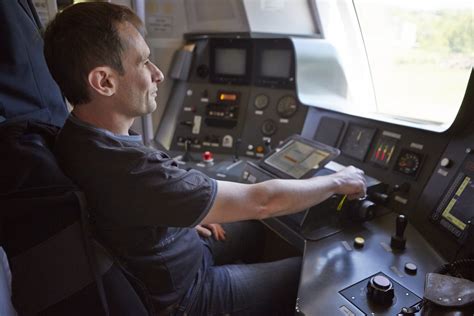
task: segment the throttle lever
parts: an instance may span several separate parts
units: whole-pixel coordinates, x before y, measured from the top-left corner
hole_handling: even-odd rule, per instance
[[[390,245],[393,249],[400,250],[404,250],[406,246],[406,238],[404,237],[404,233],[408,223],[407,218],[402,214],[401,214],[397,216],[396,220],[396,224],[395,235],[392,236]]]

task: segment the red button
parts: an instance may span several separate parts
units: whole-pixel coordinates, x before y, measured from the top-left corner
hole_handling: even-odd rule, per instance
[[[213,156],[211,152],[209,151],[205,151],[202,156],[204,161],[209,161],[213,160]]]

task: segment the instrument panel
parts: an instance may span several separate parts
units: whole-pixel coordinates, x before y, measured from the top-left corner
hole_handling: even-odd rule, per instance
[[[228,38],[194,37],[189,40],[196,45],[188,77],[176,81],[164,120],[176,124],[160,126],[156,139],[159,143],[169,135],[169,149],[182,155],[185,168],[194,167],[216,178],[251,183],[268,180],[275,176],[271,172],[290,169],[270,160],[274,168],[263,168],[257,161],[262,161],[290,136],[295,134],[339,149],[341,153],[335,160],[340,166],[353,165],[363,170],[370,181],[367,200],[352,202],[338,196],[293,216],[268,219],[265,224],[304,254],[297,308],[301,314],[332,314],[363,315],[373,313],[389,316],[419,301],[423,295],[424,276],[455,257],[474,255],[467,246],[472,240],[474,161],[471,146],[474,142],[474,128],[458,126],[444,133],[437,133],[306,106],[298,101],[295,78],[296,62],[290,39],[274,38]],[[390,304],[380,302],[371,295],[375,283],[394,291]],[[297,179],[302,173],[293,173]]]
[[[171,99],[177,103],[172,105],[175,110],[174,114],[165,113],[164,120],[177,121],[173,126],[164,126],[157,134],[156,140],[172,150],[184,150],[193,152],[208,151],[218,154],[227,154],[252,158],[260,158],[292,134],[301,132],[308,108],[298,102],[295,89],[295,64],[293,48],[290,40],[286,38],[267,38],[257,39],[237,37],[222,37],[202,38],[198,36],[188,40],[195,45],[194,55],[189,67],[189,75],[185,81],[177,82]],[[163,135],[170,135],[171,142],[167,143]]]

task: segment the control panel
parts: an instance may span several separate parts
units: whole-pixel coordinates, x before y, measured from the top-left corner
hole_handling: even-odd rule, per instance
[[[473,227],[474,127],[456,123],[448,131],[441,133],[354,116],[303,105],[298,101],[295,72],[297,68],[293,44],[289,38],[255,38],[236,36],[189,36],[188,43],[194,46],[187,73],[176,81],[163,119],[168,125],[162,123],[155,139],[170,148],[184,168],[196,168],[214,178],[245,183],[254,183],[277,178],[300,178],[313,173],[305,169],[305,146],[285,147],[284,141],[293,135],[334,148],[333,161],[317,171],[316,176],[324,176],[350,164],[364,170],[368,184],[367,198],[353,201],[337,194],[320,204],[296,214],[266,219],[264,224],[303,253],[303,263],[296,307],[300,315],[395,315],[405,308],[413,307],[423,299],[425,275],[451,260],[474,256],[470,246],[474,239]],[[468,93],[464,101],[463,114],[472,117],[474,110],[469,108],[474,96]],[[467,91],[473,90],[472,77]],[[282,153],[271,158],[271,153]],[[291,162],[282,161],[282,155]]]
[[[163,120],[172,120],[176,122],[170,131],[169,125],[158,131],[156,140],[172,150],[198,152],[211,151],[217,154],[225,154],[259,159],[290,135],[301,132],[308,108],[299,103],[295,91],[295,64],[293,47],[289,38],[242,38],[236,35],[228,37],[190,37],[189,44],[194,46],[187,79],[177,83],[171,98],[181,102],[173,105],[176,109],[165,112]],[[163,134],[172,134],[169,145],[164,139]]]

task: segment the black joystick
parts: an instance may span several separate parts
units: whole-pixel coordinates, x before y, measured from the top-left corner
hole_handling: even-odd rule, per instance
[[[235,142],[234,149],[234,153],[233,162],[236,162],[240,160],[239,158],[239,154],[237,153],[239,153],[240,145],[242,141],[241,142],[241,138],[237,138]]]
[[[400,250],[404,250],[406,245],[406,239],[404,236],[404,232],[407,226],[408,222],[405,216],[401,214],[397,216],[396,221],[396,230],[395,234],[391,238],[391,242],[390,244],[393,249]]]
[[[271,141],[269,139],[265,139],[264,142],[265,152],[267,153],[271,151],[272,150],[271,145]]]
[[[189,150],[191,142],[191,140],[187,139],[184,142],[184,147],[185,151],[181,159],[181,161],[186,162],[191,161],[195,161],[195,160],[191,155]]]

